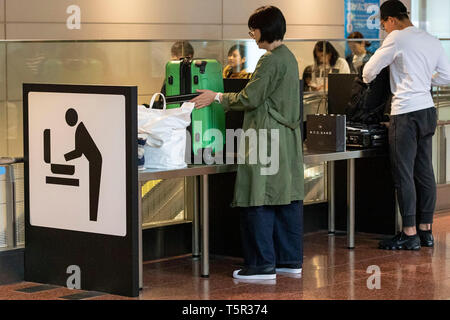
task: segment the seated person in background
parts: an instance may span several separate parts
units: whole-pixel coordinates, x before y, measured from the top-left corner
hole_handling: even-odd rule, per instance
[[[350,73],[350,69],[348,64],[345,59],[341,58],[338,52],[330,42],[326,41],[320,41],[316,43],[314,48],[313,53],[315,63],[312,67],[312,75],[311,80],[309,84],[310,91],[316,91],[323,90],[324,86],[326,87],[326,79],[329,73]]]
[[[348,41],[348,45],[352,53],[351,55],[346,58],[349,65],[352,73],[359,73],[363,65],[369,60],[372,55],[373,54],[369,52],[365,49],[370,46],[369,42],[362,40],[360,41]],[[364,39],[364,36],[359,32],[352,32],[346,39]]]
[[[191,44],[187,41],[177,41],[172,45],[171,50],[171,61],[177,61],[183,58],[187,58],[192,61],[194,54],[194,50]],[[159,99],[154,102],[153,108],[158,109],[163,109],[163,101],[160,95],[158,98]],[[160,92],[165,96],[166,96],[166,86],[165,81],[164,79],[162,87]]]
[[[187,59],[192,59],[194,55],[194,50],[191,44],[187,41],[177,41],[172,45],[171,50],[171,60],[174,61],[179,60],[184,57],[189,58]]]
[[[310,86],[310,84],[312,80],[312,73],[313,67],[314,66],[310,65],[306,67],[305,68],[302,75],[303,83],[303,88],[304,92],[307,92],[312,90]]]
[[[240,79],[247,79],[251,77],[251,73],[248,73],[245,68],[246,63],[245,50],[245,46],[237,44],[231,47],[228,52],[228,64],[223,70],[223,78]]]

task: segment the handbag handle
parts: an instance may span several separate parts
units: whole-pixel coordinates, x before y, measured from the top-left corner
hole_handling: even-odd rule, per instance
[[[152,109],[154,103],[157,96],[160,95],[162,96],[163,100],[163,110],[167,109],[166,108],[166,100],[164,94],[163,94],[159,92],[155,93],[154,93],[151,99],[150,103],[149,108]]]

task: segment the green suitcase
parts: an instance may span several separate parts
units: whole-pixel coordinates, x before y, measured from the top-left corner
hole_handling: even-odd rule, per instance
[[[222,66],[217,60],[211,59],[197,59],[191,60],[187,59],[183,59],[178,61],[171,61],[166,64],[166,77],[165,81],[167,97],[195,93],[197,89],[208,89],[217,92],[224,92],[222,73]],[[191,118],[191,126],[192,148],[194,155],[198,155],[203,150],[210,149],[212,155],[216,155],[223,152],[225,141],[225,114],[223,108],[220,104],[214,102],[210,105],[201,109],[194,109]],[[217,129],[221,134],[221,139],[215,139],[216,134],[212,131],[208,132],[209,129]],[[169,104],[166,108],[175,108],[180,106],[180,104]]]

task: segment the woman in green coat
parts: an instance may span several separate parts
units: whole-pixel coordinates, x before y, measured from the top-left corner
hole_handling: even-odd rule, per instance
[[[198,90],[202,94],[191,101],[196,103],[196,108],[206,107],[214,101],[220,102],[226,111],[245,110],[243,127],[244,133],[255,132],[257,143],[248,142],[239,152],[245,159],[245,164],[238,164],[238,169],[232,206],[242,207],[241,222],[241,234],[245,267],[233,272],[233,277],[239,279],[275,279],[277,272],[301,273],[303,258],[303,199],[304,195],[302,142],[299,124],[301,120],[299,94],[299,77],[297,61],[292,53],[282,42],[286,29],[285,17],[277,7],[267,6],[257,9],[248,20],[251,37],[257,42],[259,48],[268,50],[260,59],[255,70],[246,87],[240,93],[218,93],[208,90]],[[264,154],[270,153],[269,157],[260,157]]]

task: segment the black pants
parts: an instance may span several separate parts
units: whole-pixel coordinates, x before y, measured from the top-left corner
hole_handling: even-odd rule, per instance
[[[240,220],[241,224],[241,234],[243,249],[244,260],[247,267],[274,267],[278,264],[302,264],[303,260],[303,201],[294,201],[287,205],[248,207],[243,209]]]
[[[436,130],[437,120],[436,109],[433,107],[413,112],[391,116],[390,121],[389,135],[390,155],[394,181],[397,192],[398,201],[403,223],[403,227],[412,227],[418,224],[431,224],[433,221],[433,214],[435,209],[436,197],[436,184],[432,164],[432,138]]]

